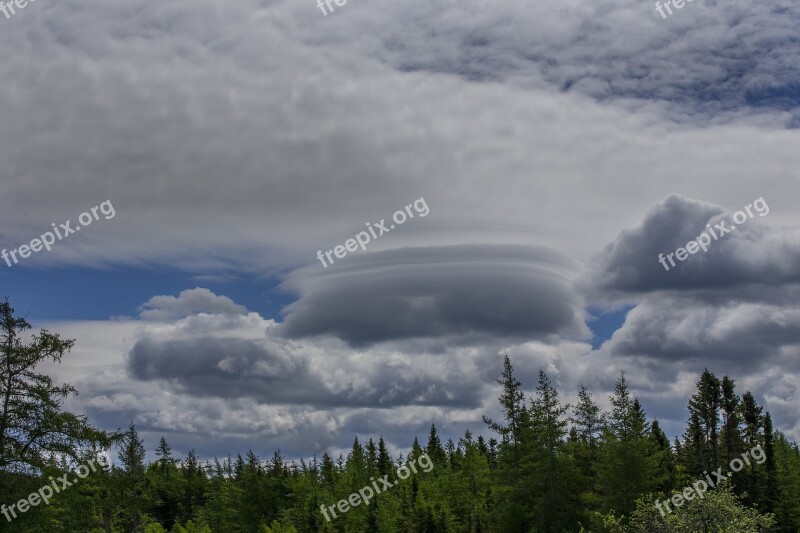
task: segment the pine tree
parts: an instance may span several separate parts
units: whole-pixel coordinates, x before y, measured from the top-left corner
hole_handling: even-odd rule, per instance
[[[602,433],[602,428],[605,421],[605,417],[598,406],[593,400],[591,394],[585,386],[581,384],[578,396],[579,400],[573,409],[573,415],[571,419],[577,432],[580,442],[584,443],[590,451],[596,450],[597,443]]]
[[[529,446],[532,431],[529,411],[525,403],[525,396],[520,383],[514,376],[510,359],[507,352],[504,357],[503,370],[500,378],[497,382],[504,388],[499,399],[504,422],[497,422],[486,416],[483,417],[484,422],[501,436],[501,441],[497,455],[495,475],[496,483],[494,509],[499,527],[507,531],[526,531],[530,528],[533,518],[530,511],[531,489],[521,471],[526,469],[523,463],[523,450]]]
[[[386,447],[383,437],[382,436],[379,438],[378,449],[378,471],[380,476],[382,477],[392,472],[392,464],[391,457]]]
[[[764,466],[765,472],[765,492],[762,500],[764,509],[768,512],[773,512],[777,505],[779,498],[775,452],[774,435],[771,415],[768,411],[764,417],[764,446],[763,446],[765,458]]]
[[[24,318],[14,316],[14,308],[6,300],[0,304],[0,412],[0,476],[7,471],[36,472],[47,464],[48,458],[54,455],[67,456],[77,463],[86,450],[96,447],[106,448],[111,445],[113,436],[92,427],[85,416],[79,416],[62,410],[63,401],[78,392],[69,384],[55,385],[50,377],[34,371],[50,363],[61,363],[63,356],[74,347],[74,340],[65,340],[45,330],[29,336],[26,332],[32,327]],[[4,479],[0,477],[0,496],[5,498]]]
[[[741,456],[744,450],[743,438],[741,432],[741,426],[742,422],[740,408],[740,401],[738,396],[735,391],[735,382],[727,376],[724,376],[721,384],[722,396],[721,408],[722,410],[721,455],[725,465],[730,465],[733,458]]]
[[[763,408],[759,406],[751,392],[747,391],[742,397],[741,410],[744,425],[743,434],[746,450],[754,449],[762,440],[763,428]],[[741,497],[747,506],[754,506],[758,501],[765,488],[765,478],[763,470],[756,463],[752,462],[741,471],[738,476],[742,481],[740,485],[744,492]]]
[[[145,523],[144,511],[148,506],[149,501],[145,499],[146,489],[145,466],[144,462],[146,454],[142,439],[140,439],[132,421],[128,429],[119,440],[119,458],[123,471],[119,476],[120,484],[120,505],[121,511],[120,520],[124,529],[132,533],[142,533]]]
[[[155,452],[156,457],[158,457],[157,461],[159,468],[166,469],[170,466],[174,466],[177,461],[173,458],[171,448],[168,444],[164,436],[160,438],[159,444]]]
[[[149,510],[148,514],[154,518],[167,530],[172,529],[179,517],[181,501],[185,492],[184,479],[180,475],[176,465],[177,461],[173,458],[171,449],[163,435],[155,452],[157,461],[149,466],[147,474],[150,499],[153,503]]]
[[[708,471],[704,468],[706,453],[706,445],[704,441],[704,433],[700,416],[697,412],[691,412],[689,422],[683,437],[683,443],[680,456],[681,462],[687,473],[693,478],[702,477],[704,471]]]
[[[720,422],[720,406],[722,402],[722,394],[719,381],[709,370],[705,368],[697,385],[697,390],[688,403],[692,422],[695,426],[692,431],[692,449],[698,455],[693,462],[702,471],[714,471],[720,466],[718,454],[719,450],[718,434]],[[699,425],[699,431],[695,425]]]
[[[656,464],[653,482],[653,487],[659,494],[666,494],[676,485],[675,474],[675,457],[670,442],[668,438],[661,428],[658,421],[654,420],[651,425],[649,442],[650,444],[650,453],[655,458]]]
[[[371,436],[367,443],[366,447],[366,451],[367,473],[370,477],[376,475],[378,471],[377,466],[378,454],[377,447]]]
[[[513,368],[507,352],[504,356],[503,370],[501,378],[496,381],[504,388],[502,394],[499,398],[505,424],[497,423],[487,416],[483,417],[484,422],[501,436],[504,443],[508,444],[515,454],[523,431],[529,424],[529,414],[525,405],[525,396],[520,383],[513,375]]]
[[[570,435],[571,447],[571,453],[574,458],[579,473],[577,490],[582,507],[582,521],[588,523],[591,514],[599,510],[599,499],[596,484],[596,473],[599,445],[605,420],[605,416],[597,404],[593,401],[592,396],[585,386],[581,385],[578,394],[578,403],[573,407],[571,420],[572,426]]]
[[[183,486],[185,487],[181,501],[180,510],[178,520],[181,524],[197,518],[197,514],[200,509],[205,503],[205,494],[207,487],[207,477],[205,472],[197,458],[196,452],[192,449],[187,454],[187,458],[182,462],[181,471],[184,479]]]
[[[557,532],[574,529],[577,518],[577,496],[575,492],[577,485],[577,468],[572,457],[565,452],[568,420],[564,417],[570,406],[560,404],[557,391],[544,371],[540,370],[538,386],[531,407],[531,416],[533,435],[526,456],[533,458],[532,469],[528,473],[530,486],[534,489],[532,497],[538,530],[546,532]]]
[[[337,470],[332,459],[329,454],[325,452],[322,459],[321,474],[321,479],[323,488],[332,494],[336,481]]]
[[[426,447],[426,451],[436,466],[436,468],[441,470],[447,463],[447,455],[443,447],[440,439],[437,433],[435,425],[432,422],[428,440]]]
[[[778,530],[782,533],[795,533],[800,530],[800,449],[797,444],[790,443],[782,433],[776,432],[774,441],[776,470],[776,479],[779,497],[774,510],[780,526]]]
[[[648,429],[645,415],[638,401],[630,396],[624,372],[620,372],[611,401],[612,409],[604,429],[603,444],[601,448],[601,457],[598,463],[598,485],[606,508],[625,515],[635,508],[635,502],[638,497],[652,489],[656,460],[648,443]]]

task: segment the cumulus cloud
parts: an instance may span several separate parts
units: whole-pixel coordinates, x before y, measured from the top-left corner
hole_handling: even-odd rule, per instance
[[[614,334],[606,346],[612,353],[625,356],[640,355],[670,363],[687,358],[707,364],[720,362],[737,374],[756,373],[777,362],[786,349],[800,356],[800,307],[737,302],[713,305],[690,297],[672,297],[664,295],[648,297],[629,313],[623,327]],[[788,370],[800,370],[797,364],[784,367]]]
[[[800,282],[800,229],[767,226],[761,219],[769,214],[769,204],[763,197],[755,202],[760,206],[760,210],[750,207],[754,217],[748,217],[743,206],[735,211],[745,214],[745,222],[737,224],[732,221],[732,213],[717,205],[673,194],[663,199],[646,212],[643,219],[632,228],[624,230],[589,263],[582,285],[593,292],[644,293],[659,290],[715,292],[724,289],[743,289],[754,284],[775,287],[783,287]],[[670,269],[666,270],[659,261],[659,254],[666,256],[698,237],[702,232],[708,235],[707,251],[699,250],[682,262],[674,258],[675,268],[665,256],[664,261]],[[723,235],[718,225],[733,230]]]
[[[144,320],[169,321],[187,317],[199,313],[204,313],[226,315],[247,315],[247,309],[243,306],[237,304],[228,297],[214,294],[209,289],[197,287],[197,288],[184,290],[176,297],[165,295],[151,297],[140,309],[140,318]]]
[[[315,343],[289,341],[278,335],[279,325],[256,314],[216,314],[197,312],[192,316],[150,325],[143,323],[127,356],[127,367],[134,378],[146,381],[163,381],[190,395],[256,399],[260,402],[310,406],[325,408],[341,406],[385,408],[400,405],[476,406],[481,381],[471,376],[475,361],[470,360],[472,352],[459,353],[456,348],[445,354],[424,352],[409,356],[391,346],[380,349],[352,351],[337,338],[322,339]],[[192,294],[182,293],[175,302],[166,299],[170,307],[184,309],[195,300]],[[205,289],[204,294],[216,302],[223,300]],[[385,315],[385,321],[392,321],[392,315]],[[226,304],[221,310],[226,311],[232,308]]]

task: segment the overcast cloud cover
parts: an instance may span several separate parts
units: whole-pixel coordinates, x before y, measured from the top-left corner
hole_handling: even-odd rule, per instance
[[[523,384],[533,389],[539,367],[546,371],[568,401],[585,383],[603,403],[623,367],[646,410],[672,436],[684,431],[687,401],[703,368],[735,377],[740,393],[751,389],[789,437],[800,440],[800,213],[800,132],[799,4],[785,0],[761,2],[695,0],[664,21],[650,3],[631,0],[491,0],[351,0],[325,17],[312,0],[124,2],[38,0],[8,19],[0,15],[0,80],[0,246],[11,250],[107,199],[117,214],[9,268],[0,262],[0,287],[35,324],[77,339],[77,347],[52,374],[77,386],[81,394],[68,405],[109,430],[135,422],[151,451],[162,434],[180,454],[194,446],[204,457],[253,450],[306,456],[348,447],[355,435],[382,435],[398,451],[435,422],[446,438],[470,429],[487,435],[481,415],[497,416],[495,381],[507,350]],[[94,272],[118,277],[118,287],[137,302],[122,315],[94,302],[88,320],[38,307],[46,282],[63,284],[46,298],[65,298],[71,284],[93,302],[122,296],[101,292],[90,280]],[[770,209],[666,272],[657,260],[761,196]],[[316,257],[422,196],[431,210],[323,269]],[[614,332],[593,331],[591,318],[632,308]],[[264,284],[248,305],[232,296],[235,282]],[[141,281],[164,270],[182,279],[166,290]],[[251,302],[286,302],[272,315]]]

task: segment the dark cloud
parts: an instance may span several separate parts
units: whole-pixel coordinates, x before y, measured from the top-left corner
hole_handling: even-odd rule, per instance
[[[251,398],[263,403],[325,407],[329,408],[345,406],[387,408],[399,405],[475,406],[479,398],[480,381],[469,375],[469,367],[443,374],[430,360],[446,356],[419,356],[411,360],[399,361],[390,353],[344,354],[333,346],[324,355],[312,346],[305,354],[302,348],[291,351],[265,337],[260,341],[241,338],[204,336],[186,338],[185,332],[193,331],[194,325],[183,332],[164,332],[151,334],[138,339],[128,354],[127,366],[133,378],[140,380],[168,382],[190,395],[226,398]],[[221,329],[227,326],[227,321],[218,322]]]
[[[746,222],[736,225],[722,207],[677,195],[670,195],[647,211],[642,221],[632,228],[624,230],[590,262],[580,285],[592,292],[644,293],[660,290],[669,290],[702,293],[711,299],[720,296],[721,289],[736,289],[746,294],[750,285],[779,287],[800,282],[800,242],[797,238],[797,231],[783,228],[768,228],[759,223],[762,216],[768,217],[769,213],[762,207],[762,215],[752,207],[753,218],[748,217]],[[682,262],[674,259],[676,266],[671,266],[666,256],[704,233],[708,235],[707,251],[699,250]],[[717,235],[720,231],[714,227],[724,222],[726,228],[737,226],[734,230],[715,239],[707,233],[709,224]],[[663,254],[669,271],[659,261],[659,254]],[[725,295],[729,298],[735,294],[731,292]]]
[[[464,335],[480,333],[502,337],[550,338],[563,337],[585,338],[589,333],[582,319],[582,303],[570,287],[575,264],[552,251],[537,247],[481,245],[457,246],[412,248],[353,256],[329,267],[327,271],[314,267],[292,274],[285,286],[300,292],[299,300],[285,308],[284,333],[291,338],[328,334],[336,336],[354,345],[361,345],[395,339]]]
[[[731,302],[725,305],[715,305],[687,296],[662,296],[648,297],[629,314],[623,327],[615,333],[606,346],[613,354],[626,356],[639,355],[671,364],[686,358],[710,364],[721,362],[733,372],[750,374],[772,364],[786,348],[799,355],[800,335],[800,310],[797,306],[785,307],[764,304]],[[800,366],[794,365],[793,370],[800,370]]]

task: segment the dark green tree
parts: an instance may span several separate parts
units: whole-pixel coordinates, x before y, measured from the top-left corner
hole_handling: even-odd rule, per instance
[[[652,449],[649,443],[648,426],[645,415],[638,401],[630,395],[624,371],[620,373],[616,383],[614,395],[610,398],[612,406],[604,432],[600,459],[598,463],[598,485],[606,509],[625,515],[635,509],[636,499],[653,488],[656,459],[651,453]]]
[[[566,416],[569,406],[560,403],[557,391],[544,371],[540,370],[536,394],[531,403],[531,419],[533,438],[529,441],[526,455],[534,460],[525,465],[532,468],[528,473],[528,483],[533,489],[532,497],[537,531],[552,533],[574,530],[577,524],[578,486],[578,471],[573,457],[566,453],[566,439],[568,421]]]
[[[122,471],[117,473],[117,478],[119,482],[119,523],[127,531],[133,533],[143,532],[146,521],[145,511],[148,507],[149,502],[146,498],[147,492],[146,468],[144,462],[146,454],[142,439],[140,439],[132,421],[127,431],[123,433],[118,443],[119,459],[122,466]]]
[[[66,340],[44,329],[29,337],[25,333],[32,328],[25,318],[14,316],[14,310],[7,300],[0,304],[0,476],[4,472],[18,472],[35,473],[45,466],[51,456],[66,456],[77,462],[85,452],[99,446],[103,448],[110,446],[113,436],[92,427],[85,416],[76,415],[62,410],[64,400],[78,392],[69,384],[55,385],[50,377],[34,371],[47,363],[60,363],[63,357],[74,345],[74,340]],[[0,497],[5,498],[8,493],[0,488]],[[1,477],[0,486],[7,486]]]
[[[532,432],[529,409],[525,404],[525,396],[520,382],[514,377],[513,368],[508,353],[504,357],[502,375],[497,381],[503,388],[499,400],[504,422],[495,421],[487,416],[483,417],[484,422],[501,437],[497,458],[497,465],[495,471],[495,484],[493,508],[496,522],[501,530],[515,532],[520,531],[525,532],[532,526],[533,518],[530,503],[532,499],[532,489],[522,472],[531,468],[523,465],[524,451],[532,437]]]

